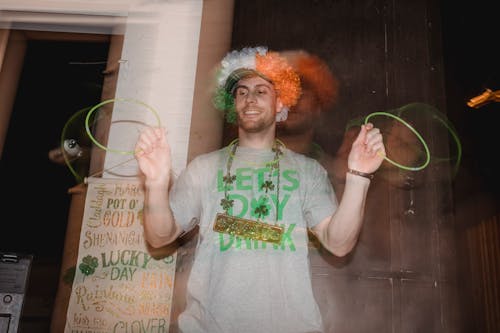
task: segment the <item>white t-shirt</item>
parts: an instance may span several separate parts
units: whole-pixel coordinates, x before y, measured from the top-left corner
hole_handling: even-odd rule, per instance
[[[270,176],[270,168],[265,165],[274,159],[275,155],[270,149],[265,151],[244,147],[238,147],[233,159],[230,171],[236,178],[228,192],[229,196],[234,202],[230,215],[256,220],[256,216],[252,213],[257,203],[264,202],[269,209],[269,215],[261,219],[268,223],[276,223],[284,227],[283,239],[280,245],[238,237],[213,231],[216,214],[224,212],[220,204],[224,196],[224,177],[227,173],[228,149],[224,148],[195,158],[176,180],[170,194],[170,203],[177,223],[187,231],[197,222],[200,228],[199,241],[187,287],[187,308],[179,317],[179,328],[184,333],[204,332],[251,333],[286,333],[323,332],[323,326],[319,309],[313,295],[309,263],[307,229],[316,225],[336,210],[337,202],[325,169],[314,160],[286,149],[279,160],[279,191],[277,170]],[[271,180],[275,187],[266,194],[260,185],[267,180]]]

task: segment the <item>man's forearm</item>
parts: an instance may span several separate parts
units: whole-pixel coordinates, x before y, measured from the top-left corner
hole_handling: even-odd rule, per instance
[[[325,225],[323,232],[322,243],[329,251],[338,256],[343,256],[349,253],[354,247],[356,243],[362,226],[367,192],[371,180],[358,176],[347,173],[346,182],[342,198],[336,211],[331,218]]]
[[[143,217],[145,238],[150,245],[156,248],[169,244],[176,240],[183,230],[179,227],[175,222],[169,203],[169,195],[167,186],[157,186],[145,185],[144,194],[144,202]]]

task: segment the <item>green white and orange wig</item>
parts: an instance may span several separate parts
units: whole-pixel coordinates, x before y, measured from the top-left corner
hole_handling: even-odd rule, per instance
[[[283,113],[296,104],[301,94],[301,88],[299,76],[297,74],[285,59],[277,52],[268,51],[266,47],[261,46],[257,47],[247,47],[238,51],[236,50],[229,52],[222,60],[216,74],[216,89],[213,101],[215,107],[225,113],[225,118],[228,123],[234,123],[237,119],[234,101],[234,90],[239,80],[250,75],[257,75],[272,83],[284,107]]]

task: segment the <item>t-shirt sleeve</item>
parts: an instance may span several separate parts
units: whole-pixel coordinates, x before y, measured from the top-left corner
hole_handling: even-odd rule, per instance
[[[327,217],[333,214],[337,208],[338,204],[334,191],[326,170],[318,162],[314,161],[307,166],[307,170],[302,171],[306,174],[306,185],[304,203],[304,211],[305,217],[308,227],[312,228],[318,224]]]
[[[198,223],[201,211],[201,187],[203,184],[200,179],[200,160],[195,159],[183,170],[175,180],[170,191],[169,199],[171,208],[176,222],[184,231],[188,231],[194,227]]]

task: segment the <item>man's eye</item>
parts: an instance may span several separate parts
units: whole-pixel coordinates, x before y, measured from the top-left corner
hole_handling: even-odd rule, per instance
[[[265,94],[268,92],[264,89],[260,90],[258,90],[258,94]]]
[[[246,95],[247,93],[247,91],[242,89],[238,90],[237,91],[237,95],[242,96]]]

